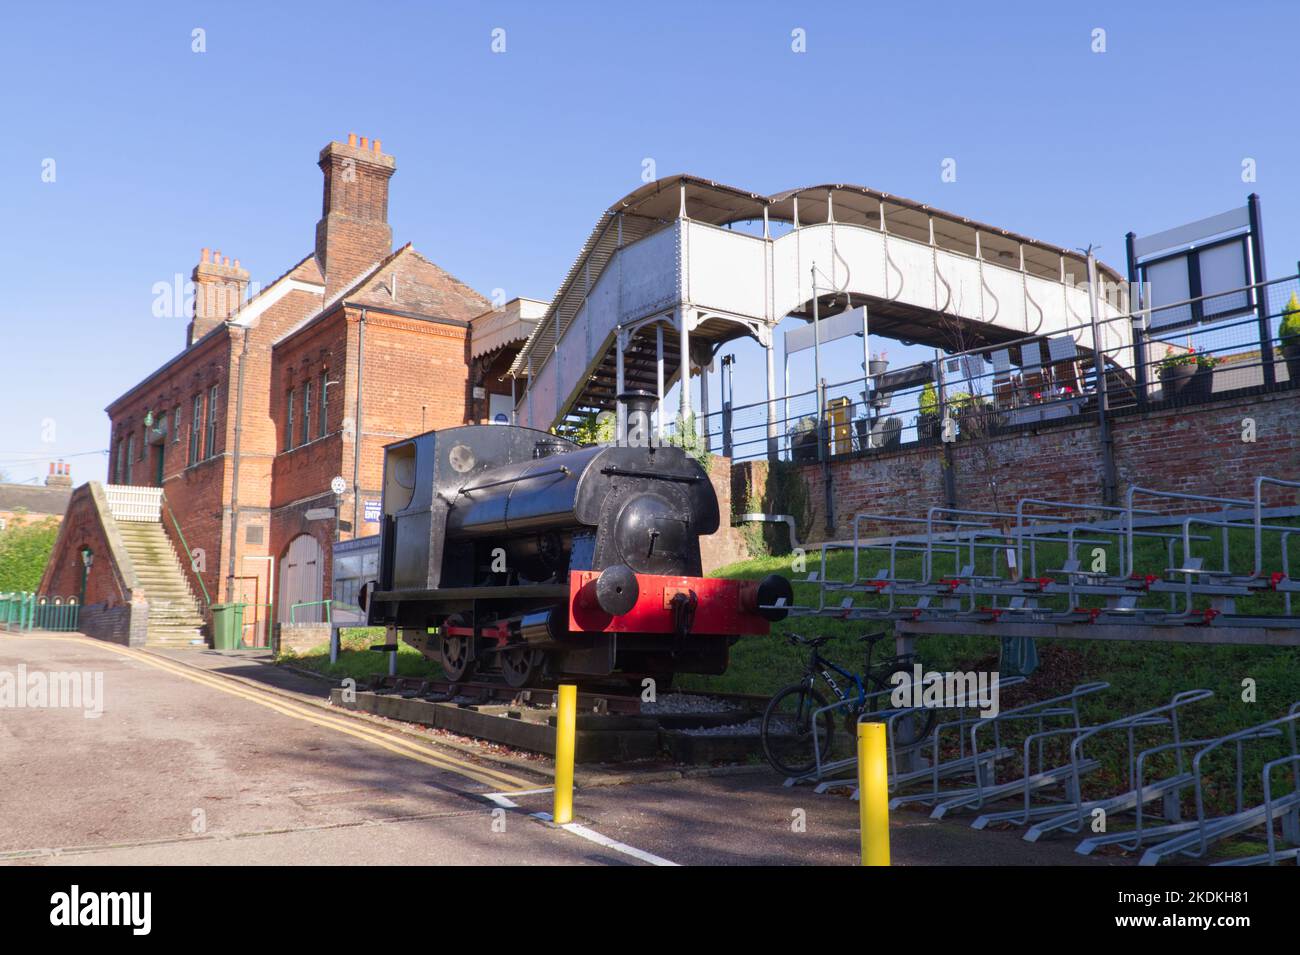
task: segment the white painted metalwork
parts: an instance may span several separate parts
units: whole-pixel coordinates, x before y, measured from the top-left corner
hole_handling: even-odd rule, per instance
[[[859,187],[837,186],[768,198],[688,177],[677,177],[638,189],[604,216],[547,313],[521,352],[514,374],[533,363],[528,392],[534,401],[521,400],[520,423],[546,429],[559,422],[581,395],[596,368],[616,345],[616,330],[669,310],[676,313],[682,350],[678,376],[688,369],[688,339],[703,316],[736,324],[735,336],[768,330],[788,314],[805,311],[813,297],[809,262],[827,263],[837,292],[849,293],[858,303],[889,302],[926,316],[958,318],[1018,335],[1087,334],[1077,344],[1092,349],[1090,330],[1080,317],[1090,314],[1085,263],[1077,254]],[[1126,314],[1125,292],[1109,291],[1100,298],[1101,346],[1113,364],[1127,363],[1132,328],[1110,320]],[[731,222],[751,219],[765,223],[763,236],[722,227]],[[800,221],[800,197],[817,212],[826,204],[824,221]],[[795,227],[773,239],[768,226],[773,216]],[[672,206],[661,208],[659,194],[674,185]],[[691,413],[690,389],[683,389],[680,414]],[[1119,274],[1105,269],[1104,281],[1116,289]],[[654,215],[629,211],[652,206]],[[718,339],[716,322],[706,337]],[[618,222],[618,243],[610,235]]]
[[[144,522],[159,523],[161,519],[162,488],[124,485],[106,485],[105,492],[111,514],[116,521]]]

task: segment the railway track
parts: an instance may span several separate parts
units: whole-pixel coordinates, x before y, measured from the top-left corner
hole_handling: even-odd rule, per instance
[[[611,762],[666,757],[675,762],[697,763],[742,760],[759,750],[758,734],[743,727],[760,716],[768,698],[758,695],[674,690],[651,702],[625,690],[627,684],[581,689],[578,695],[577,748],[579,762]],[[348,700],[338,688],[330,695],[335,704],[396,720],[410,722],[524,750],[553,754],[556,689],[546,687],[514,688],[498,683],[405,677],[381,677]],[[727,733],[730,726],[739,727],[735,733]]]

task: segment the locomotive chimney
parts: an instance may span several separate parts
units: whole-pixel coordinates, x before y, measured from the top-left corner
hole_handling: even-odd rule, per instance
[[[633,447],[651,447],[654,443],[655,430],[653,418],[657,403],[656,395],[646,390],[630,390],[617,395],[617,401],[626,407],[624,433],[618,436],[619,445]]]

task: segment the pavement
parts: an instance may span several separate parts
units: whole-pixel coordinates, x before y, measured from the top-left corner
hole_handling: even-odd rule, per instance
[[[198,650],[134,651],[78,636],[0,634],[0,689],[6,674],[76,673],[102,679],[102,713],[88,719],[95,706],[8,706],[0,702],[0,764],[7,770],[0,794],[0,865],[231,864],[638,865],[672,863],[694,865],[854,864],[858,861],[858,806],[843,796],[785,788],[767,771],[683,776],[677,772],[580,773],[574,804],[576,826],[557,828],[542,818],[552,807],[548,766],[383,725],[321,704],[326,685],[256,657]],[[891,816],[891,846],[894,864],[1007,865],[1106,864],[1074,855],[1067,842],[1029,845],[1015,832],[976,832],[965,822],[934,821],[920,813],[898,812]]]

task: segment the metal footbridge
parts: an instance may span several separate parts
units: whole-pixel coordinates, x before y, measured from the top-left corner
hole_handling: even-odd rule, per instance
[[[950,348],[954,326],[968,347],[1014,341],[1033,335],[1073,335],[1084,352],[1093,351],[1086,258],[1081,254],[895,196],[853,185],[821,185],[766,196],[682,174],[650,182],[623,198],[603,213],[562,285],[512,366],[511,375],[528,382],[516,406],[517,423],[544,429],[577,422],[595,412],[615,409],[618,392],[635,386],[661,395],[680,375],[681,367],[706,368],[720,344],[750,335],[766,348],[770,438],[776,435],[773,330],[788,315],[825,318],[864,305],[872,334]],[[1099,265],[1100,349],[1115,363],[1131,345],[1128,311],[1127,288],[1115,270]],[[679,416],[694,414],[689,388],[683,388]]]

